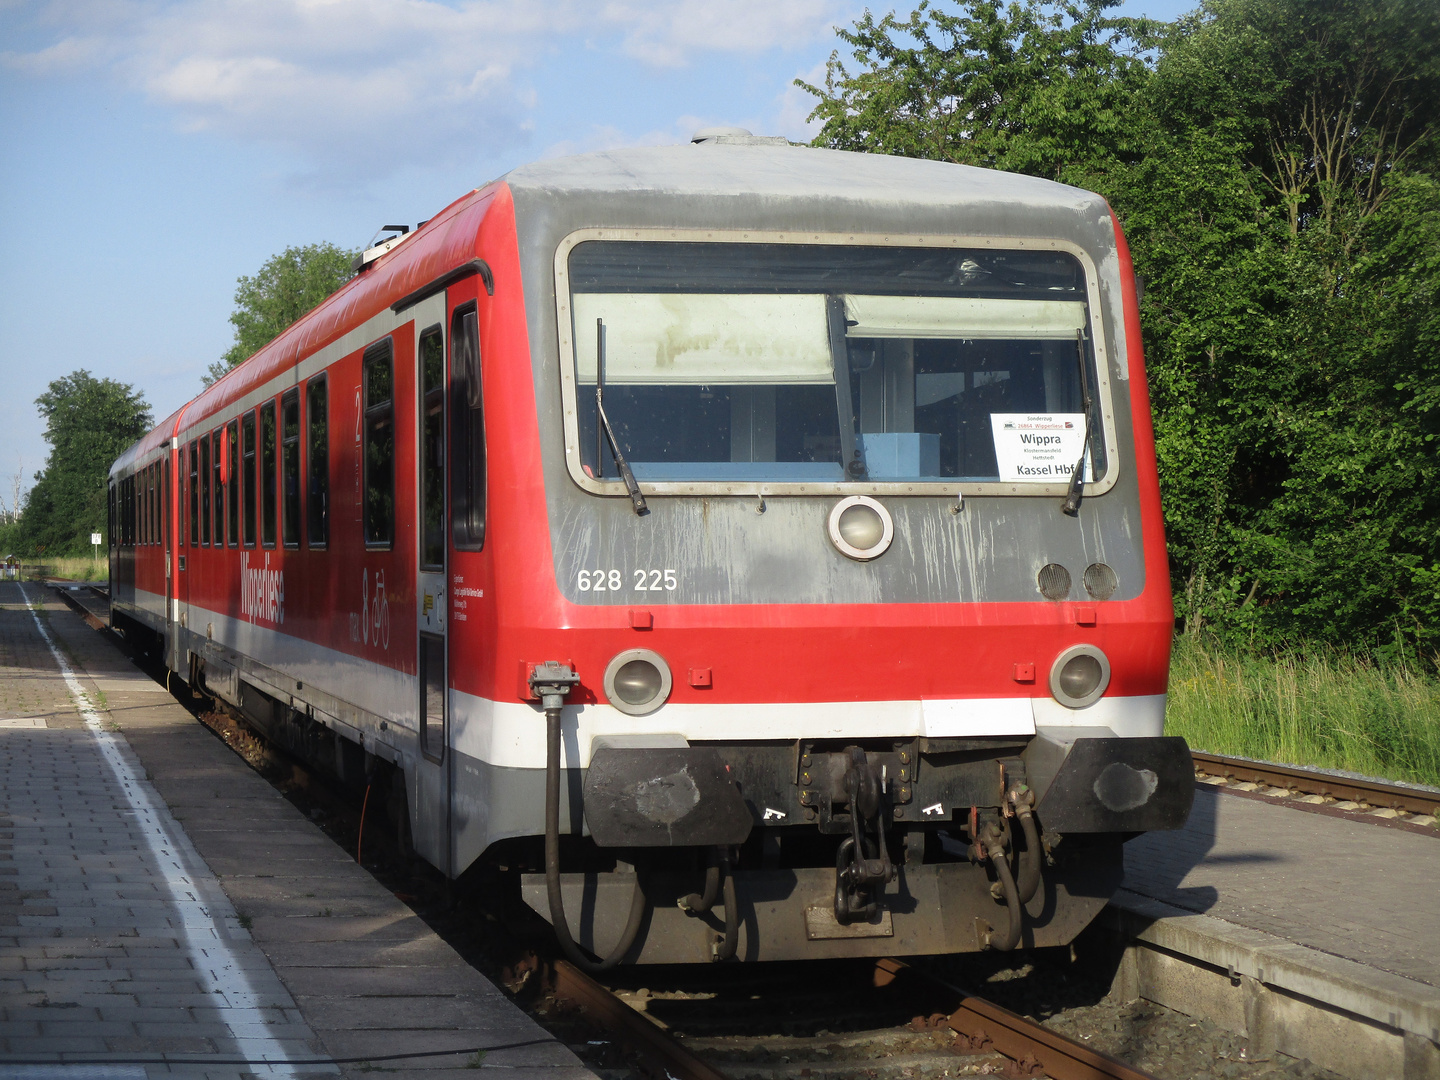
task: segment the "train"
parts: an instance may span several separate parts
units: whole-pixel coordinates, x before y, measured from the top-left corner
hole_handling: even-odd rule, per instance
[[[1101,196],[1041,179],[940,162],[814,148],[722,128],[681,143],[536,161],[470,192],[417,226],[383,229],[338,291],[127,449],[108,474],[112,624],[150,649],[176,676],[294,754],[383,795],[404,846],[452,880],[488,866],[554,927],[561,949],[585,966],[960,953],[1069,944],[1121,883],[1126,838],[1184,825],[1195,783],[1185,740],[1163,734],[1173,614],[1134,272],[1119,221]]]

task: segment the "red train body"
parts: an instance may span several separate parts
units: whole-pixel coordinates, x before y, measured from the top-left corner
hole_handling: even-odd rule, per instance
[[[487,856],[524,870],[524,896],[548,917],[557,912],[539,868],[551,809],[552,884],[586,949],[610,952],[632,896],[644,896],[652,918],[618,950],[634,961],[934,952],[1070,941],[1117,883],[1124,835],[1183,823],[1191,785],[1184,743],[1161,734],[1172,615],[1133,276],[1120,228],[1098,197],[1027,178],[729,138],[700,145],[598,155],[531,166],[463,197],[411,233],[372,250],[357,278],[126,451],[111,472],[111,591],[116,626],[155,637],[174,671],[237,708],[274,739],[356,781],[386,778],[416,851],[451,876]],[[731,882],[725,903],[677,905],[706,875]],[[1046,428],[1069,459],[1046,465],[1021,437]],[[545,701],[534,670],[549,660],[576,673]]]

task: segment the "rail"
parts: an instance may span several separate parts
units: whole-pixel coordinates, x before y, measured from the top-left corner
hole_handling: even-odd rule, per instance
[[[951,1013],[919,1018],[912,1025],[918,1030],[951,1030],[955,1035],[957,1047],[972,1052],[992,1050],[1031,1070],[1038,1070],[1053,1080],[1156,1080],[1153,1075],[971,994],[933,974],[891,957],[876,962],[876,984],[900,977],[918,978],[932,984],[936,989],[961,995],[960,1003]]]
[[[1192,755],[1197,773],[1223,779],[1266,785],[1302,796],[1314,796],[1367,805],[1371,807],[1433,817],[1440,814],[1440,790],[1359,778],[1341,774],[1194,751]]]
[[[46,583],[66,605],[76,612],[93,630],[107,630],[108,618],[108,592],[102,593],[94,586],[81,586],[66,582],[47,581]],[[104,611],[98,611],[81,599],[86,592],[100,597],[104,600],[106,606]]]
[[[697,1057],[677,1041],[592,978],[564,960],[554,960],[551,970],[552,990],[557,999],[584,1009],[590,1018],[644,1060],[649,1067],[645,1072],[654,1077],[672,1076],[674,1080],[728,1080],[725,1075]]]
[[[958,1054],[994,1053],[1013,1060],[1027,1076],[1041,1071],[1054,1080],[1156,1080],[1149,1074],[983,999],[974,996],[936,976],[897,959],[885,958],[876,962],[875,985],[880,988],[900,978],[918,980],[928,992],[942,996],[947,1006],[960,999],[954,1010],[915,1019],[911,1030],[953,1034],[950,1045]],[[725,1074],[700,1058],[598,982],[563,960],[556,960],[550,968],[550,985],[555,998],[587,1013],[587,1019],[641,1059],[641,1074],[675,1080],[726,1080]]]

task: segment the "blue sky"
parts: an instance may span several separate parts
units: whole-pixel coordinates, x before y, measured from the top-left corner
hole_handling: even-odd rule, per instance
[[[358,248],[384,223],[421,221],[459,195],[530,159],[614,146],[685,141],[700,126],[735,123],[761,133],[808,139],[810,98],[790,85],[796,76],[816,81],[838,40],[833,27],[853,23],[864,4],[832,0],[336,0],[0,0],[0,252],[0,498],[22,462],[27,482],[48,453],[33,401],[50,381],[79,368],[136,385],[160,419],[196,393],[204,369],[230,346],[234,282],[286,247],[323,241]],[[1170,19],[1196,5],[1179,0],[1126,0],[1122,13]]]

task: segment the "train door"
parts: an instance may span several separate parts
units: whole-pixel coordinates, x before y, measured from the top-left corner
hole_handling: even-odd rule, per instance
[[[189,633],[183,632],[192,628],[194,616],[190,609],[190,577],[199,542],[199,500],[198,447],[195,439],[187,443],[180,443],[176,460],[177,477],[176,482],[177,509],[173,546],[175,553],[175,647],[173,668],[188,680],[191,676],[189,658],[189,643],[192,639]]]
[[[446,484],[445,297],[443,291],[414,308],[417,419],[416,430],[416,606],[420,752],[415,767],[415,813],[412,818],[414,843],[419,853],[450,874],[453,867],[453,776],[449,750],[448,625],[446,574]]]
[[[161,494],[160,537],[164,559],[165,581],[165,663],[173,670],[180,670],[179,645],[177,627],[179,614],[176,588],[177,584],[175,560],[179,546],[177,532],[178,517],[172,484],[173,462],[177,455],[178,440],[172,436],[161,469]]]

